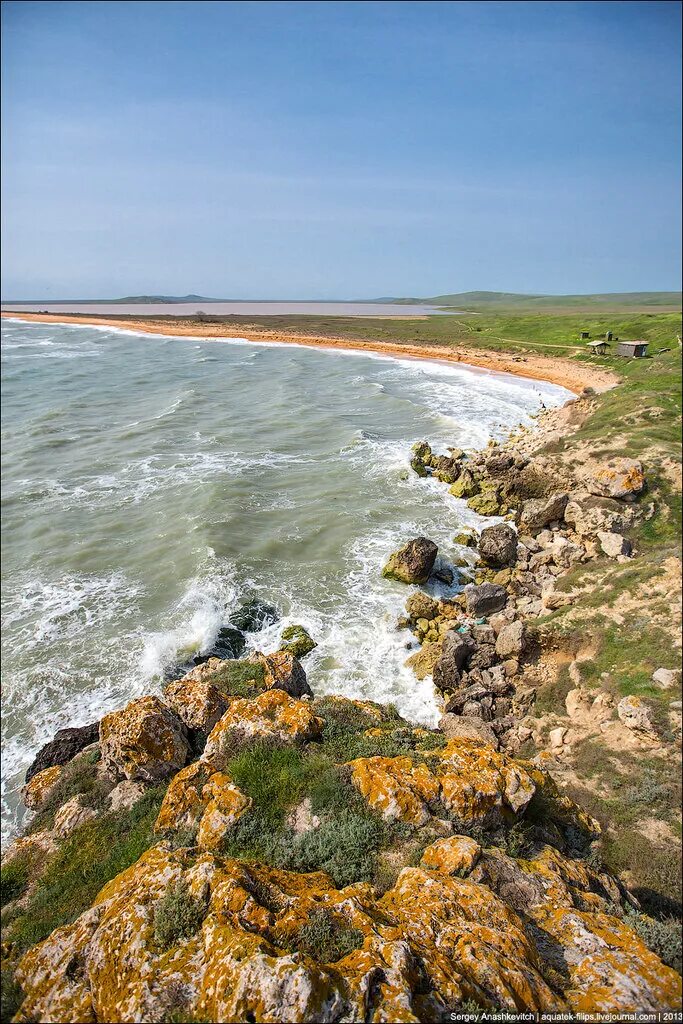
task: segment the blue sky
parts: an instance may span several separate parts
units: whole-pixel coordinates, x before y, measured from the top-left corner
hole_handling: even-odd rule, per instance
[[[11,2],[3,3],[3,298],[107,297],[135,293],[198,293],[228,298],[366,298],[387,295],[426,295],[474,289],[559,293],[679,288],[679,4],[671,2],[391,3]]]

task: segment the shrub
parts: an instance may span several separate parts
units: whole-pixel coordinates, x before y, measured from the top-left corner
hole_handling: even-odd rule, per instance
[[[166,949],[195,934],[201,926],[206,911],[205,904],[191,895],[186,883],[170,883],[164,895],[156,905],[154,913],[154,928],[155,940],[161,948]]]
[[[646,946],[653,952],[666,964],[681,973],[682,963],[682,952],[681,921],[674,917],[668,917],[658,920],[629,908],[624,914],[625,922],[636,931]]]
[[[264,691],[264,670],[262,665],[246,661],[232,660],[227,660],[210,676],[210,682],[227,696],[252,699]]]
[[[308,922],[299,931],[296,941],[297,949],[321,963],[334,963],[363,945],[364,938],[363,933],[336,920],[328,909],[318,907],[312,913]]]
[[[1,972],[0,987],[0,1018],[3,1022],[12,1020],[19,1009],[24,998],[23,992],[20,986],[14,977],[14,971],[9,967],[3,967]]]
[[[368,815],[347,810],[325,821],[318,828],[300,836],[294,845],[288,858],[289,863],[281,866],[304,872],[322,870],[328,873],[339,888],[358,881],[368,881],[372,879],[376,865],[377,851],[381,845],[384,833],[380,820]]]

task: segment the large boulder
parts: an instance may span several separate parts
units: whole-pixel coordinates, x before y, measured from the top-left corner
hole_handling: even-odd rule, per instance
[[[224,693],[211,682],[211,674],[208,670],[202,678],[191,678],[192,673],[181,679],[172,681],[164,689],[164,697],[166,702],[189,730],[200,732],[207,735],[220,719],[227,708],[229,702]]]
[[[438,551],[437,545],[426,537],[419,537],[410,541],[396,552],[393,553],[382,571],[383,577],[409,584],[418,584],[425,583],[430,576]]]
[[[480,585],[470,584],[464,588],[467,609],[470,614],[477,617],[490,615],[501,610],[507,602],[508,594],[504,587],[498,584],[486,583]]]
[[[455,497],[464,499],[468,499],[478,494],[480,490],[480,484],[478,479],[470,469],[464,468],[457,480],[453,483],[449,489],[449,493]]]
[[[454,835],[440,839],[426,848],[422,854],[421,866],[428,870],[435,871],[449,875],[466,876],[475,866],[482,852],[482,848],[478,842],[467,836]]]
[[[219,768],[229,760],[241,739],[270,739],[290,744],[302,743],[320,736],[324,725],[324,721],[315,715],[308,701],[295,699],[279,688],[272,688],[253,699],[239,699],[232,701],[228,709],[208,737],[203,757]]]
[[[285,651],[299,659],[303,658],[317,647],[317,643],[312,638],[304,626],[297,624],[285,627],[281,635],[280,651]]]
[[[457,739],[465,739],[491,746],[496,750],[498,746],[498,740],[492,728],[480,718],[473,716],[469,716],[450,713],[446,713],[439,719],[439,728],[448,740]]]
[[[461,679],[461,674],[467,660],[476,649],[476,645],[472,638],[469,634],[462,634],[455,631],[449,631],[445,636],[441,648],[441,653],[433,668],[433,681],[436,688],[442,691],[452,690],[459,686]]]
[[[529,533],[533,536],[551,523],[563,519],[565,511],[569,498],[567,493],[556,493],[545,497],[533,499],[524,502],[519,520],[520,532]]]
[[[617,706],[617,712],[620,720],[626,727],[636,732],[640,732],[657,736],[657,728],[653,718],[652,708],[640,697],[636,695],[623,697]]]
[[[629,458],[614,458],[604,463],[589,462],[579,474],[581,481],[591,494],[609,497],[617,499],[632,499],[644,490],[646,483],[642,465],[639,461]]]
[[[44,745],[38,752],[26,773],[26,782],[30,781],[35,775],[50,767],[64,765],[74,758],[83,748],[97,741],[99,732],[99,723],[96,722],[86,726],[65,728],[58,731],[50,742]]]
[[[244,599],[238,607],[230,615],[231,624],[242,632],[257,632],[278,621],[279,615],[277,608],[257,597],[253,596]]]
[[[482,559],[491,567],[499,568],[509,565],[515,561],[517,549],[517,533],[508,523],[500,523],[483,529],[479,539],[479,552]]]
[[[498,634],[496,641],[496,653],[501,660],[512,658],[518,659],[527,650],[528,644],[528,638],[526,626],[522,620],[516,620],[505,625]]]
[[[48,800],[58,782],[63,771],[62,766],[55,765],[49,768],[44,769],[36,774],[26,783],[21,792],[23,803],[30,810],[39,810]]]
[[[268,689],[279,689],[293,697],[312,696],[313,692],[308,684],[305,670],[293,653],[282,649],[270,655],[266,655],[256,650],[247,660],[262,667],[264,675],[264,686]]]
[[[618,501],[595,497],[590,497],[579,501],[575,498],[570,499],[566,506],[564,515],[565,521],[579,537],[596,537],[600,531],[623,533],[628,527],[627,517],[623,513],[624,506],[619,507]]]
[[[406,613],[411,621],[416,621],[420,619],[430,620],[436,618],[439,612],[439,602],[422,591],[416,591],[410,595],[406,603]]]
[[[113,777],[156,783],[174,774],[184,766],[190,752],[186,729],[179,717],[156,696],[147,696],[130,702],[124,709],[105,715],[100,724],[100,745],[103,768]]]

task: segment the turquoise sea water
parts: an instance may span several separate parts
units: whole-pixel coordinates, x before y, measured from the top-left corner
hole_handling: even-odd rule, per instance
[[[252,591],[280,607],[281,622],[249,638],[251,646],[274,650],[284,624],[303,622],[320,645],[305,662],[312,689],[392,702],[409,718],[432,723],[438,717],[430,681],[418,682],[404,664],[408,635],[394,628],[409,590],[381,578],[380,569],[392,549],[418,532],[434,538],[446,560],[459,552],[451,540],[459,527],[478,518],[436,482],[420,480],[408,470],[410,444],[425,437],[436,446],[478,447],[528,418],[541,404],[559,404],[570,396],[563,388],[456,366],[294,346],[137,335],[112,328],[31,324],[5,320],[2,325],[3,567],[3,830],[11,830],[18,821],[18,790],[33,753],[61,726],[86,724],[135,696],[159,689],[164,671],[186,655],[207,650],[241,595]]]

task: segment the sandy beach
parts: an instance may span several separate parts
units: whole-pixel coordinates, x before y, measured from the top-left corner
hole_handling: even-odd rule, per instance
[[[594,366],[571,362],[565,358],[540,356],[536,354],[514,355],[471,348],[459,345],[449,348],[443,346],[415,345],[354,339],[266,330],[249,323],[209,324],[183,322],[176,324],[148,319],[137,320],[95,316],[2,311],[2,317],[34,322],[107,326],[144,333],[163,335],[214,338],[235,337],[262,342],[274,342],[332,349],[343,349],[362,352],[367,351],[406,358],[429,359],[445,362],[457,362],[484,369],[558,384],[577,394],[587,387],[591,387],[596,391],[605,391],[619,383],[617,375]]]

